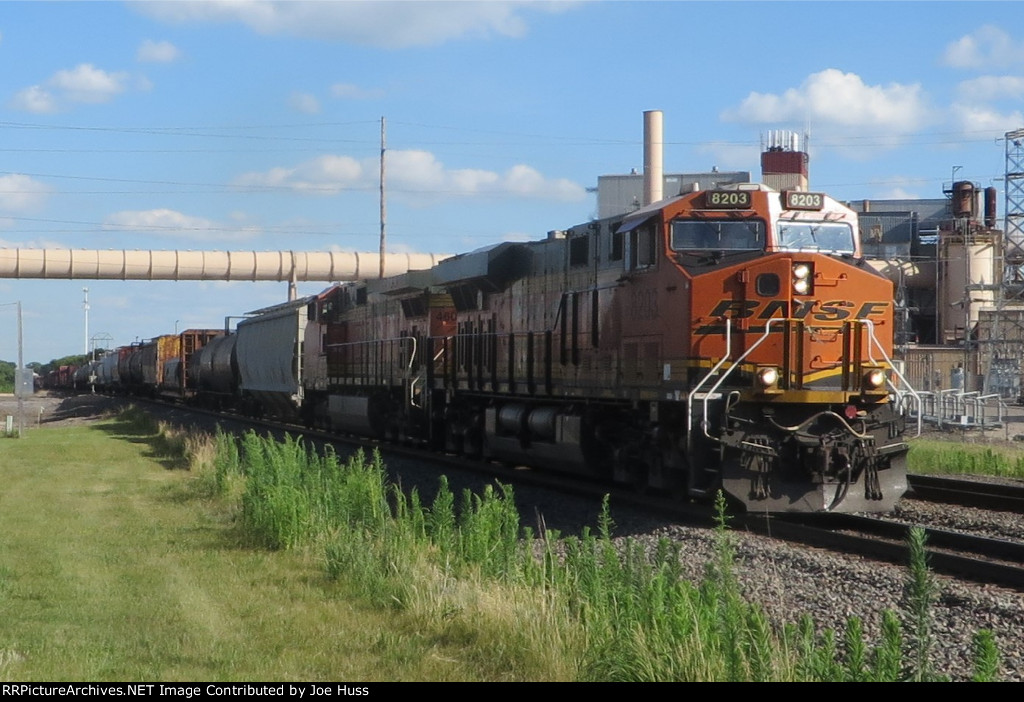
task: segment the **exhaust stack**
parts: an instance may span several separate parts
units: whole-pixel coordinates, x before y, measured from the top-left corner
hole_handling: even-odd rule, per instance
[[[663,199],[663,187],[664,183],[663,166],[663,114],[660,110],[644,111],[644,161],[643,184],[643,207]]]

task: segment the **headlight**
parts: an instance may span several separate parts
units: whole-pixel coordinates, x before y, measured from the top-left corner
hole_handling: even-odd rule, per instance
[[[794,263],[792,267],[792,280],[793,290],[796,294],[803,295],[809,294],[811,290],[812,266],[807,263]]]
[[[775,386],[778,382],[779,378],[779,372],[777,368],[773,367],[762,367],[757,372],[757,378],[760,385],[766,388]]]
[[[864,376],[864,388],[870,390],[875,390],[883,387],[886,381],[886,374],[884,369],[875,368],[866,372]]]

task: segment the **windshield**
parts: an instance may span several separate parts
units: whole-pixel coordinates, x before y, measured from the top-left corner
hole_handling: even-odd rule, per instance
[[[671,245],[674,250],[699,250],[732,251],[764,250],[765,226],[761,220],[743,220],[707,219],[705,220],[681,220],[672,222],[672,238]]]
[[[855,245],[852,228],[848,224],[833,222],[778,222],[778,244],[781,249],[795,251],[816,251],[842,253],[854,253]]]

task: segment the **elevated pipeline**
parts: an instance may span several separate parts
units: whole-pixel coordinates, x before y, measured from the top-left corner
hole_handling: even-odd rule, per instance
[[[0,249],[0,278],[28,279],[179,280],[276,281],[293,283],[314,281],[333,282],[380,277],[380,253],[344,252],[141,250],[30,249]],[[450,255],[414,253],[388,253],[385,258],[384,277],[431,267]]]

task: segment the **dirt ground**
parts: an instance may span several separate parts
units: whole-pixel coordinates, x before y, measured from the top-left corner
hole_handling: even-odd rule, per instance
[[[123,401],[119,399],[96,395],[67,396],[43,391],[26,398],[21,402],[20,413],[18,400],[13,394],[0,394],[0,432],[5,426],[6,417],[10,416],[15,430],[20,427],[26,431],[42,426],[64,426],[91,421],[107,415],[117,409]]]

